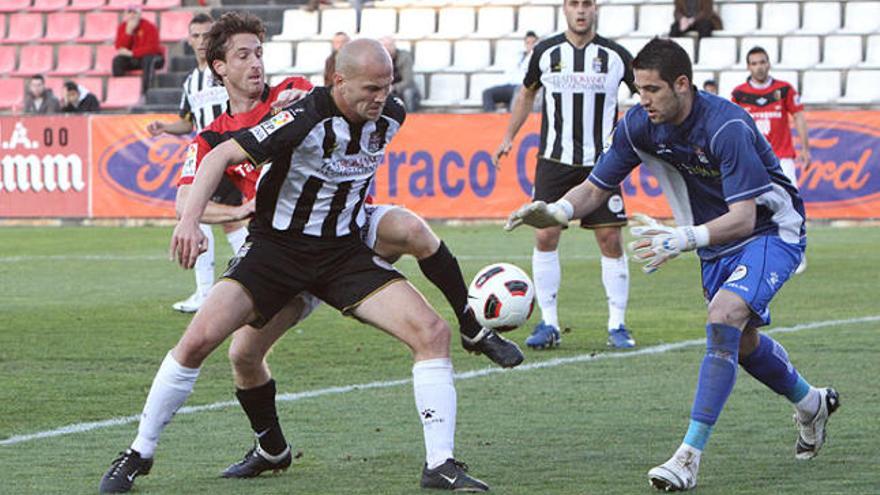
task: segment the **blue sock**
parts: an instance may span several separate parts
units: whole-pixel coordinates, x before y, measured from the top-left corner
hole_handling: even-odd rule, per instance
[[[741,332],[737,328],[722,324],[708,324],[706,328],[707,338],[706,353],[701,364],[696,392],[691,413],[691,426],[685,439],[685,443],[695,448],[702,450],[708,440],[712,428],[733,388],[736,378],[739,343]]]
[[[758,347],[750,354],[742,358],[740,363],[745,370],[755,378],[778,394],[785,396],[793,403],[797,403],[806,396],[810,389],[810,384],[805,381],[790,362],[786,351],[783,346],[768,336],[761,334]]]

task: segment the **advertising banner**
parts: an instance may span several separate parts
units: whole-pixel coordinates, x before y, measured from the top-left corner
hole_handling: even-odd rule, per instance
[[[88,150],[88,118],[77,116],[55,116],[51,117],[0,117],[0,218],[25,217],[88,217],[90,176]]]

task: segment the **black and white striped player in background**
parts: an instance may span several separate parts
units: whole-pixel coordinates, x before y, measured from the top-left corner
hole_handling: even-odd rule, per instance
[[[165,133],[176,135],[187,135],[193,131],[200,132],[214,120],[226,111],[228,98],[227,91],[220,81],[216,81],[207,63],[204,41],[213,23],[213,19],[208,14],[200,13],[193,17],[189,25],[188,43],[196,55],[197,67],[189,74],[184,83],[180,106],[179,119],[173,122],[155,121],[149,124],[147,129],[153,137]],[[172,308],[185,313],[193,313],[197,311],[206,298],[208,293],[214,282],[214,271],[215,261],[213,232],[209,224],[201,224],[200,227],[207,239],[208,249],[198,258],[194,268],[196,283],[196,291],[186,299],[173,303]],[[242,205],[242,196],[238,189],[224,176],[211,198],[216,203],[233,206]],[[233,253],[238,252],[247,237],[246,222],[240,221],[221,224]]]
[[[548,202],[556,201],[569,189],[586,180],[612,131],[617,119],[617,95],[620,84],[624,83],[634,92],[632,57],[624,47],[595,33],[596,3],[592,0],[564,0],[563,10],[568,26],[565,31],[540,41],[533,51],[523,86],[516,98],[508,128],[495,155],[496,162],[510,151],[514,138],[526,120],[540,88],[544,87],[544,96],[540,147],[537,158],[533,199]],[[621,242],[621,229],[628,221],[619,187],[604,206],[579,221],[581,226],[593,230],[601,253],[602,279],[608,302],[608,345],[619,348],[633,347],[635,343],[624,323],[629,289],[629,270]],[[557,249],[562,229],[557,227],[536,230],[536,244],[532,260],[533,276],[542,319],[525,342],[530,348],[541,349],[557,346],[561,341],[557,311],[557,295],[561,280],[561,268]]]

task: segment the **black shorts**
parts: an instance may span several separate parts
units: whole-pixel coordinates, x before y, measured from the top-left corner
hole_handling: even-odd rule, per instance
[[[592,166],[571,166],[539,157],[536,169],[532,200],[541,200],[549,203],[559,200],[572,188],[584,182],[592,171]],[[580,220],[581,227],[588,228],[623,226],[628,223],[620,187],[617,187],[605,204]]]
[[[223,277],[237,282],[249,293],[258,316],[250,324],[258,328],[264,325],[289,302],[302,291],[306,290],[345,314],[349,314],[364,300],[390,283],[405,277],[363,244],[356,234],[334,239],[322,239],[302,236],[280,239],[263,235],[251,235],[245,245],[231,261]]]
[[[231,206],[238,206],[242,204],[242,194],[236,186],[232,183],[228,177],[224,174],[222,177],[221,181],[212,195],[210,200],[213,202]]]

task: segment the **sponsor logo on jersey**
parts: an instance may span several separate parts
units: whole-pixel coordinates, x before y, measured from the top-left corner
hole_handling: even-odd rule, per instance
[[[285,110],[276,114],[266,121],[254,127],[250,131],[259,143],[260,142],[264,141],[267,137],[286,125],[294,121],[295,119],[293,110]],[[302,109],[296,109],[300,111]]]
[[[187,147],[186,156],[182,169],[181,174],[182,177],[192,177],[196,174],[197,154],[198,145],[194,142]]]

